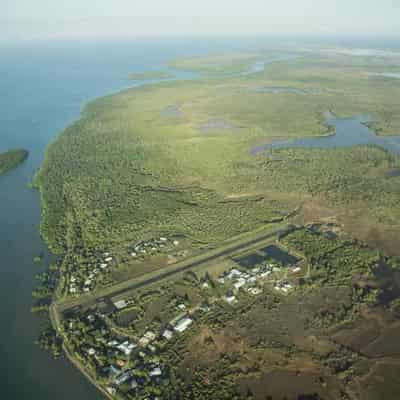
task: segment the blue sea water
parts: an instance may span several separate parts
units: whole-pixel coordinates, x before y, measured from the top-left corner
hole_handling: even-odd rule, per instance
[[[30,313],[32,304],[31,292],[35,284],[35,277],[52,258],[39,236],[40,204],[38,193],[27,186],[35,172],[40,166],[46,147],[66,125],[78,117],[82,104],[95,97],[105,95],[134,85],[126,79],[129,73],[165,69],[167,63],[174,58],[242,49],[251,49],[268,44],[275,43],[275,39],[240,39],[236,38],[214,39],[199,39],[137,40],[70,42],[30,42],[0,45],[0,152],[10,148],[23,147],[30,151],[29,159],[16,169],[0,177],[0,361],[0,399],[27,400],[89,400],[103,398],[66,360],[53,360],[50,355],[40,350],[34,343],[40,328],[40,319]],[[33,257],[42,253],[45,257],[41,266],[34,265]],[[177,73],[177,79],[193,78],[193,74]],[[390,48],[391,45],[373,43],[373,47]],[[357,47],[366,47],[364,42]]]

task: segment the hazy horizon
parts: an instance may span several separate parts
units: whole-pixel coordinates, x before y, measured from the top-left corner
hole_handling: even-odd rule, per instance
[[[166,1],[156,0],[138,1],[118,0],[111,2],[104,0],[95,0],[60,2],[45,0],[0,0],[1,11],[0,24],[0,36],[1,40],[64,39],[101,37],[106,38],[122,37],[131,38],[139,37],[220,36],[318,36],[351,36],[364,37],[400,36],[400,8],[394,0],[338,0],[334,1],[322,0],[283,0],[279,2],[267,0],[238,0],[234,2],[226,0],[213,1],[175,0]]]

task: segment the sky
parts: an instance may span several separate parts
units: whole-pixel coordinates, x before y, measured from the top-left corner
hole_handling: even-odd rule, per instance
[[[400,36],[400,0],[0,0],[0,39],[20,39],[24,40],[58,38],[101,37],[185,36],[218,35],[258,35],[351,36]]]

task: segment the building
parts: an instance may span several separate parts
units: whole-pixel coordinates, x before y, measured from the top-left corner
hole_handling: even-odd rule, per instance
[[[231,304],[232,302],[233,304],[236,300],[236,297],[232,295],[228,296],[228,295],[224,297],[225,301]]]
[[[119,350],[127,356],[128,356],[132,353],[133,349],[137,347],[137,345],[128,341],[125,341],[117,346],[118,351]]]
[[[244,278],[240,278],[237,282],[234,283],[234,287],[237,291],[238,290],[246,284],[246,280]]]
[[[115,380],[115,384],[119,386],[120,385],[128,381],[131,377],[131,372],[129,371],[127,371],[118,376]]]
[[[115,301],[114,303],[115,307],[119,310],[124,308],[128,305],[126,301],[122,299],[122,300]]]
[[[184,317],[177,322],[174,328],[174,330],[180,333],[184,332],[192,323],[193,321],[192,319],[188,317]]]
[[[162,334],[162,338],[163,336],[166,340],[170,340],[173,336],[173,332],[170,330],[166,329]]]
[[[161,371],[160,367],[157,367],[155,368],[149,372],[149,376],[152,377],[157,377],[162,375],[162,371]]]

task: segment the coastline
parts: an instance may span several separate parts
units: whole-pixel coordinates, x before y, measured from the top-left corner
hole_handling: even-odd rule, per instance
[[[61,325],[58,312],[56,308],[56,304],[52,303],[49,308],[49,315],[52,327],[57,333],[63,337],[62,346],[63,354],[65,355],[69,362],[71,362],[74,367],[78,369],[81,374],[94,386],[98,389],[100,393],[110,400],[115,400],[114,397],[109,394],[106,389],[101,386],[86,370],[79,360],[72,355],[69,349],[64,340],[64,336],[62,332]]]

